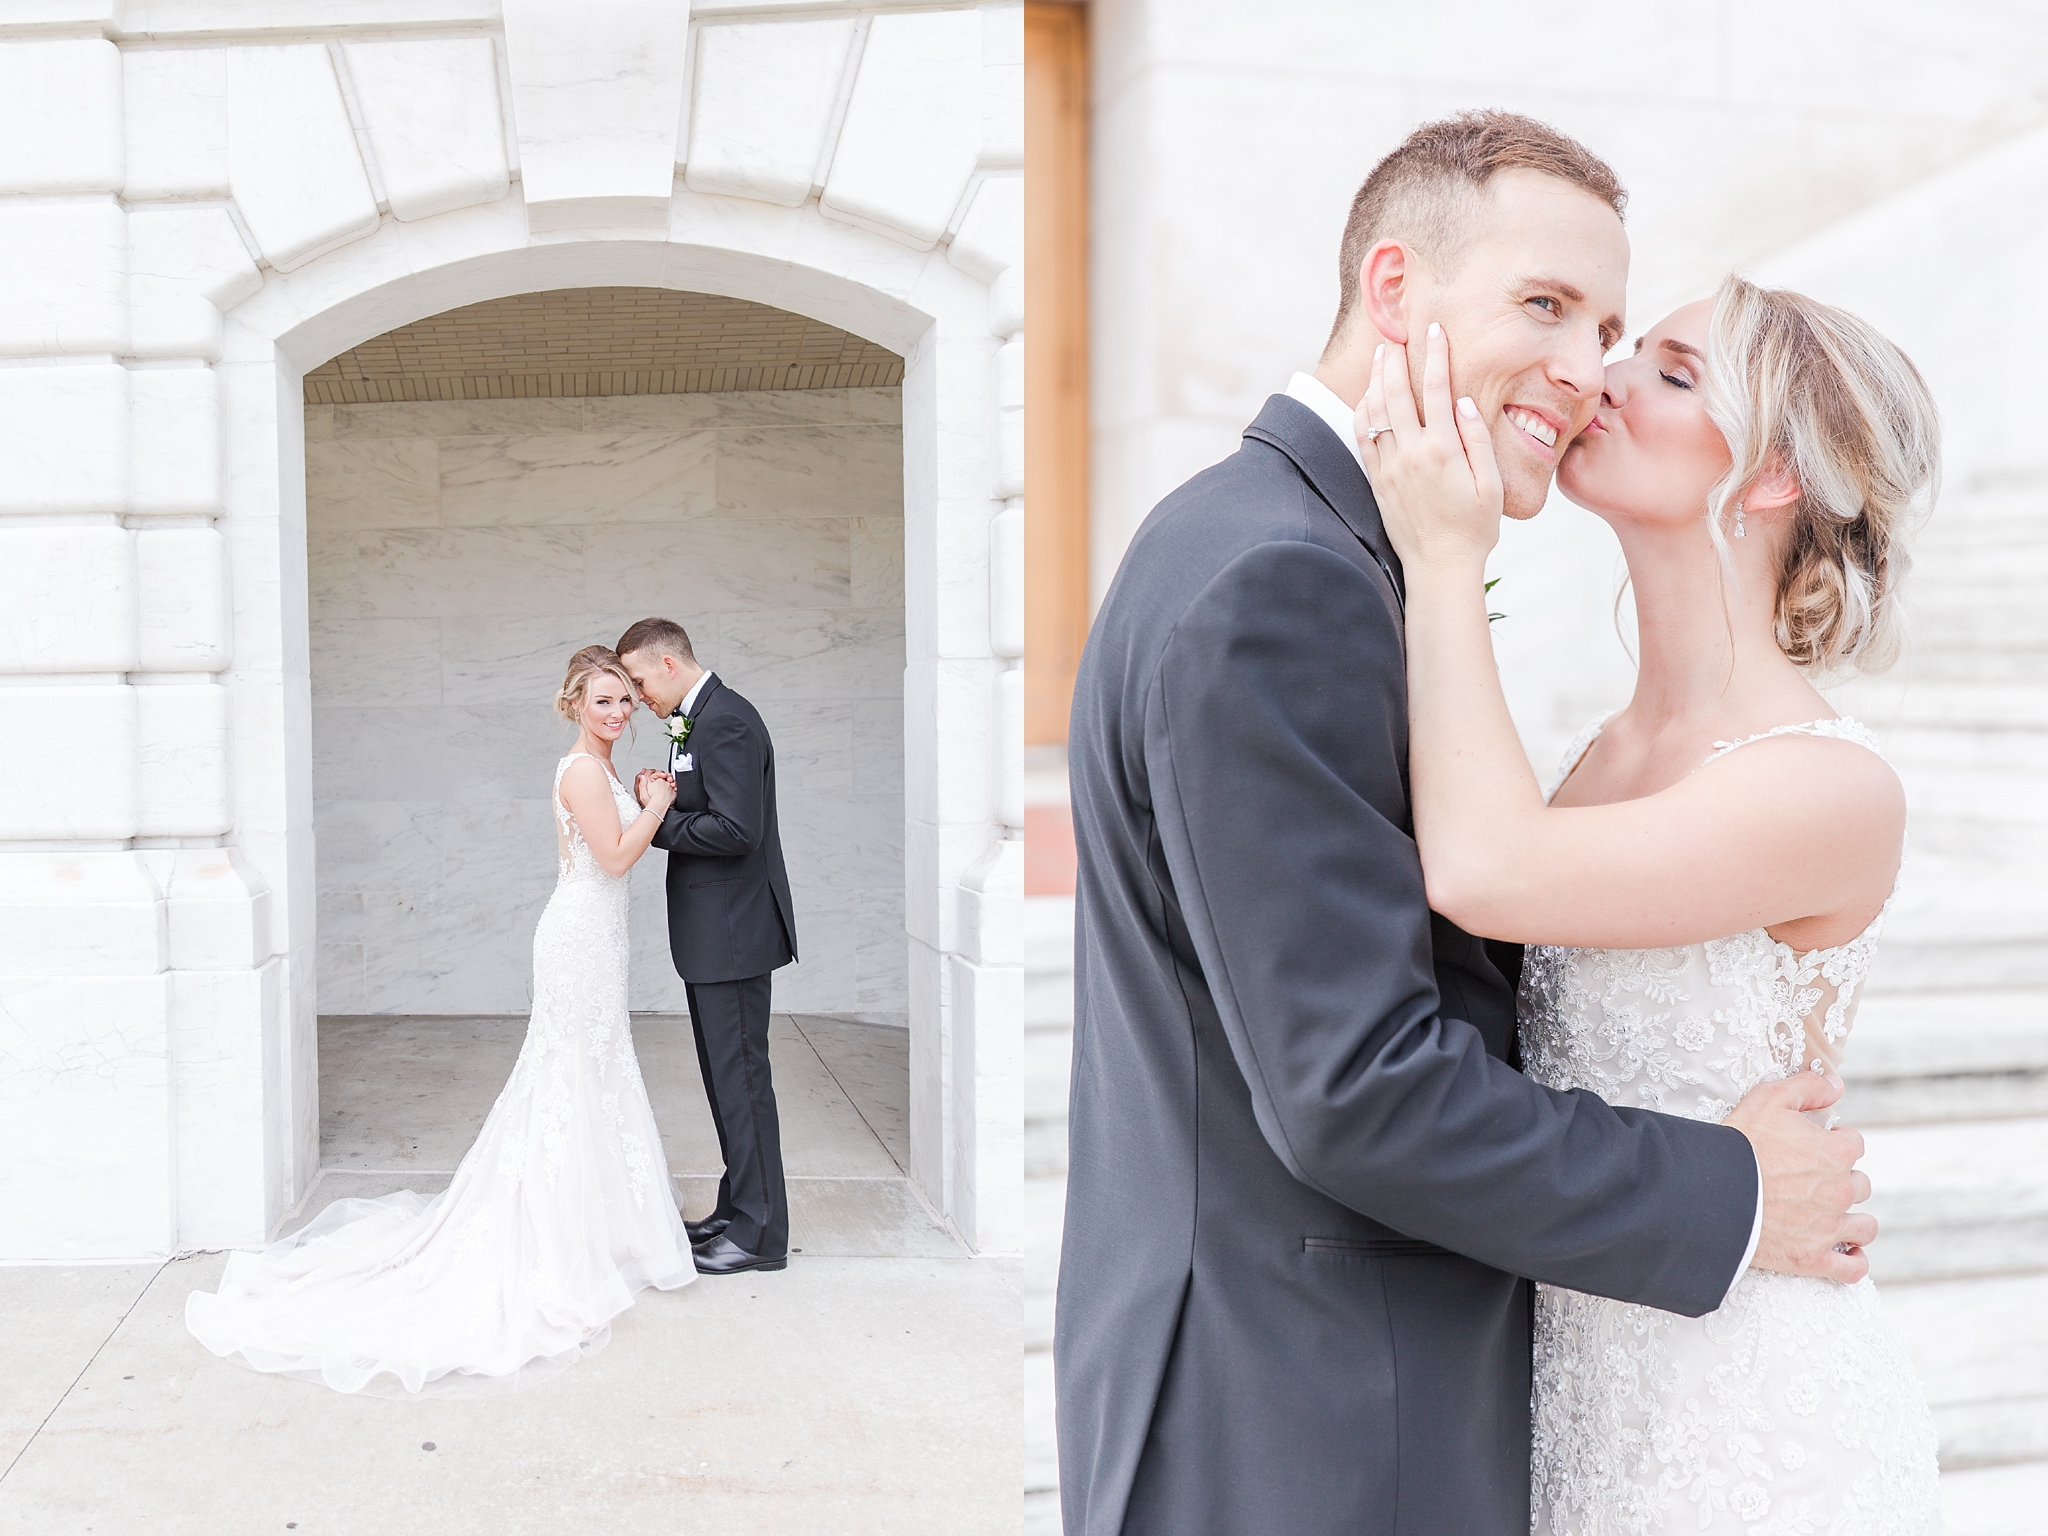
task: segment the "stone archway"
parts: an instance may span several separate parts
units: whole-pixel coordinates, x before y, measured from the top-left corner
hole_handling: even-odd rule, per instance
[[[0,822],[0,1255],[99,1259],[261,1242],[273,1233],[317,1166],[306,551],[300,380],[305,370],[400,323],[518,292],[603,285],[680,289],[750,300],[824,320],[904,356],[906,894],[913,1175],[926,1197],[978,1251],[1015,1251],[1021,1179],[1021,940],[1015,915],[1021,810],[1021,341],[1015,8],[690,22],[672,5],[624,4],[559,36],[561,8],[508,0],[501,22],[313,42],[260,21],[229,34],[169,18],[149,34],[17,40],[15,65],[42,81],[34,153],[0,167],[0,218],[14,296],[0,338],[0,411],[11,453],[0,501],[0,571],[62,573],[8,586],[0,643],[0,735],[60,712],[82,723],[63,771],[10,762]]]
[[[989,923],[963,933],[962,908],[973,923],[1002,840],[996,802],[998,681],[992,662],[945,654],[946,632],[971,613],[985,634],[987,590],[962,594],[942,580],[950,482],[987,504],[988,449],[946,462],[947,417],[990,420],[993,342],[978,309],[979,285],[947,264],[912,256],[899,293],[783,257],[638,238],[555,236],[396,275],[377,235],[272,281],[229,315],[231,350],[272,343],[271,361],[224,362],[229,453],[238,473],[275,486],[279,557],[304,541],[303,435],[293,407],[304,369],[383,330],[464,305],[563,285],[684,289],[767,303],[824,320],[896,350],[906,359],[902,401],[906,634],[904,774],[913,1176],[928,1200],[978,1249],[999,1247],[996,1193],[1019,1133],[1006,1101],[1014,1098],[1015,1062],[984,1046],[1002,1041],[1001,986]],[[310,826],[286,812],[283,837],[245,853],[272,893],[291,984],[282,1001],[284,1112],[290,1126],[289,1175],[266,1191],[266,1202],[293,1203],[318,1167],[313,990],[307,959],[317,951]],[[273,686],[283,780],[238,778],[239,809],[253,822],[284,792],[310,801],[310,722],[309,653],[285,606],[304,614],[298,571],[286,563],[276,575],[277,609],[237,615],[237,642],[271,643],[270,623],[289,660]],[[863,277],[874,275],[875,237],[819,220],[809,242],[866,247]],[[946,344],[946,310],[959,306],[979,335]],[[307,314],[300,290],[321,296],[327,307]],[[947,796],[980,814],[962,825]],[[239,753],[258,747],[237,731]],[[241,514],[230,489],[229,524]],[[262,689],[249,677],[235,691]]]

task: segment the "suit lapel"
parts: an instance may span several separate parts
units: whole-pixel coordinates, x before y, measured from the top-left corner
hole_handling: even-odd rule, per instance
[[[1288,457],[1316,492],[1368,550],[1386,574],[1399,600],[1406,603],[1400,563],[1387,537],[1370,486],[1356,458],[1314,411],[1292,397],[1274,394],[1243,435],[1268,444]]]
[[[707,705],[721,687],[720,682],[715,673],[707,672],[703,686],[698,693],[694,708],[687,717],[694,720],[701,718]],[[693,750],[687,743],[679,749],[671,739],[669,765],[671,773],[675,773],[682,755]],[[681,717],[683,712],[679,707],[676,717]]]

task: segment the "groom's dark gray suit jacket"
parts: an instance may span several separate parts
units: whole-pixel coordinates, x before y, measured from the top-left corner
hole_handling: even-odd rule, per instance
[[[1545,1089],[1517,1071],[1511,948],[1493,949],[1429,911],[1410,825],[1400,572],[1357,461],[1314,411],[1274,396],[1235,455],[1170,495],[1141,527],[1104,602],[1079,670],[1069,750],[1079,868],[1070,1172],[1055,1344],[1063,1515],[1072,1536],[1527,1536],[1532,1278],[1691,1315],[1715,1308],[1740,1264],[1755,1218],[1756,1164],[1740,1132]]]

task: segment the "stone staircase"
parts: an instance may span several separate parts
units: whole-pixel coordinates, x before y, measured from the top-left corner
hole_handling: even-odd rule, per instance
[[[1845,1116],[1865,1130],[1882,1234],[1871,1259],[1889,1311],[1906,1335],[1938,1422],[1952,1536],[1983,1536],[2048,1528],[2048,941],[2048,486],[2048,479],[2015,478],[1950,491],[1918,540],[1909,601],[1913,637],[1896,676],[1837,689],[1838,704],[1872,724],[1907,784],[1913,814],[1905,880],[1847,1051]]]

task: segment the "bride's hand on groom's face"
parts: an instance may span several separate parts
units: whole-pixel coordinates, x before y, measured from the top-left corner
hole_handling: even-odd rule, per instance
[[[1421,410],[1416,407],[1406,346],[1387,342],[1376,353],[1369,386],[1354,419],[1363,461],[1391,541],[1405,566],[1429,564],[1480,565],[1498,540],[1503,494],[1490,433],[1471,399],[1452,400],[1448,339],[1434,322],[1426,333]]]

